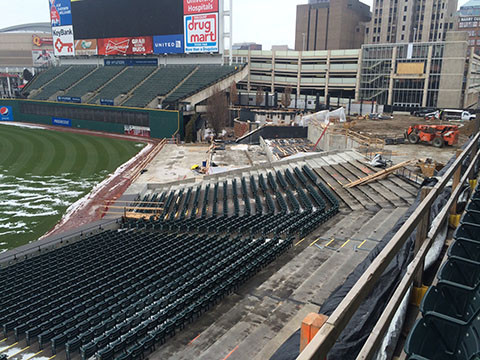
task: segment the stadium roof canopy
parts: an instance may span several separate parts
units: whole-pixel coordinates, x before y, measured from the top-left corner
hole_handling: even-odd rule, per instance
[[[17,25],[8,27],[1,29],[0,28],[0,33],[22,32],[34,32],[51,33],[51,24],[47,22],[44,22],[40,23],[33,23]]]

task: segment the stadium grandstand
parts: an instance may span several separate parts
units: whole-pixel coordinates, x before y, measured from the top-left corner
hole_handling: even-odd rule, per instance
[[[68,66],[51,67],[47,70],[36,75],[23,90],[23,94],[30,99],[55,101],[60,97],[78,97],[82,103],[99,104],[104,100],[110,100],[112,104],[129,107],[148,107],[155,108],[160,104],[165,108],[178,108],[178,103],[189,97],[215,85],[223,80],[232,78],[227,82],[228,86],[234,80],[233,76],[241,73],[245,66],[211,65],[170,65],[157,67],[149,66],[124,67],[120,66],[100,66],[72,65]]]
[[[206,181],[197,185],[151,191],[131,202],[127,210],[130,214],[117,230],[107,230],[72,243],[66,243],[53,250],[0,269],[2,291],[9,291],[1,297],[0,322],[4,335],[38,348],[50,347],[52,354],[70,359],[79,357],[87,359],[95,355],[100,359],[139,359],[189,324],[292,246],[294,238],[307,235],[338,212],[340,203],[311,168],[306,166],[273,170],[254,176],[238,176],[230,180]]]

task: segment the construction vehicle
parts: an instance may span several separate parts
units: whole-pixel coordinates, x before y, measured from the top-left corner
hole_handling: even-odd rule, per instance
[[[458,143],[459,134],[459,130],[458,126],[454,125],[415,125],[409,127],[405,134],[405,136],[411,144],[416,144],[420,142],[420,141],[429,143],[438,148],[442,148],[446,144],[451,146]]]

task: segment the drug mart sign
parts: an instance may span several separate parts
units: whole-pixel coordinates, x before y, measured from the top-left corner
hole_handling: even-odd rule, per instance
[[[207,14],[190,15],[184,16],[185,49],[185,53],[194,53],[217,52],[219,51],[218,29],[218,13],[211,13]]]

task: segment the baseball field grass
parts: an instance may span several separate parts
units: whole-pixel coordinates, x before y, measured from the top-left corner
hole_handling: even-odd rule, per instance
[[[36,240],[50,229],[58,222],[69,206],[89,192],[96,185],[141,150],[145,144],[132,141],[108,138],[67,132],[61,132],[31,127],[22,127],[0,124],[0,252],[17,247]]]

